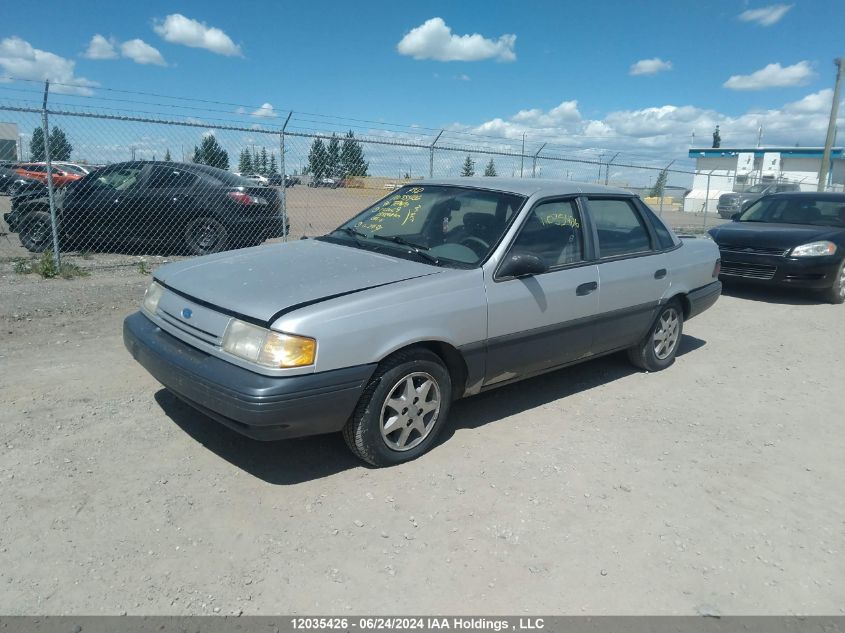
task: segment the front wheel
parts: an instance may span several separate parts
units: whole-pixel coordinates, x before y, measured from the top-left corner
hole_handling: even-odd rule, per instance
[[[19,232],[19,238],[22,245],[31,252],[36,253],[40,253],[50,248],[52,239],[52,227],[50,215],[45,212],[39,211],[31,213],[25,217],[21,223],[21,228]]]
[[[185,231],[185,240],[188,251],[193,255],[206,255],[226,250],[229,242],[229,234],[224,224],[214,217],[200,217],[190,221],[187,225]]]
[[[364,392],[351,418],[343,429],[343,434],[348,446],[356,456],[375,466],[389,466],[412,460],[429,450],[446,421],[452,398],[451,377],[438,356],[424,349],[414,349],[395,354],[381,363]]]
[[[675,360],[683,331],[683,311],[681,305],[674,299],[662,307],[654,323],[642,341],[628,350],[629,359],[636,366],[647,371],[658,371],[669,367]]]
[[[833,304],[841,304],[845,302],[845,260],[842,261],[834,277],[831,287],[825,291],[825,297],[827,301]]]

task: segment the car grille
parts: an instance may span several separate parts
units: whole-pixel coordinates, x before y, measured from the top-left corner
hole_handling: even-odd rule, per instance
[[[723,261],[721,265],[721,275],[767,280],[773,279],[777,270],[777,266],[755,265],[737,262],[730,262]]]
[[[171,314],[160,307],[158,311],[158,316],[171,326],[192,337],[198,339],[203,342],[218,346],[221,342],[220,337],[189,324],[175,315]]]
[[[720,252],[724,254],[762,255],[785,256],[788,250],[780,248],[745,247],[739,246],[720,246]]]

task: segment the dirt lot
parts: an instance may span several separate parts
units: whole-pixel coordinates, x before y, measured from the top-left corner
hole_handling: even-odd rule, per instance
[[[844,307],[819,304],[791,294],[736,290],[687,326],[681,356],[670,370],[655,374],[638,373],[617,355],[459,402],[440,445],[416,462],[385,470],[368,469],[351,457],[339,435],[263,444],[239,437],[175,400],[129,357],[121,342],[121,319],[134,310],[148,278],[129,267],[70,281],[16,275],[3,263],[0,278],[0,612],[60,614],[492,613],[631,614],[758,613],[841,614],[845,605],[845,490],[842,418],[845,340],[840,333]]]

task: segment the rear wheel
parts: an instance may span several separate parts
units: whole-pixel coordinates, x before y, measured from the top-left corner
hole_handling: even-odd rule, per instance
[[[376,466],[387,466],[413,460],[431,448],[448,415],[452,396],[450,375],[438,356],[424,349],[414,349],[398,353],[383,361],[373,376],[351,418],[343,430],[344,437],[351,451],[364,461]]]
[[[842,304],[845,300],[845,259],[839,266],[837,273],[834,275],[834,279],[830,288],[825,291],[825,297],[828,302],[835,304]]]
[[[683,309],[678,301],[674,300],[663,306],[654,323],[642,341],[628,350],[629,359],[636,366],[647,371],[658,371],[670,366],[674,362],[683,332]]]
[[[190,253],[194,255],[205,255],[226,250],[229,242],[229,234],[224,224],[214,217],[204,216],[192,220],[186,225],[185,236],[186,245]]]
[[[39,211],[28,214],[21,223],[21,228],[19,232],[19,237],[21,244],[31,252],[40,253],[46,250],[51,246],[52,238],[52,229],[51,218],[48,213]]]

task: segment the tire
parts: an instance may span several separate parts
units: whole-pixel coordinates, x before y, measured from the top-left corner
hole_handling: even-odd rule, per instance
[[[845,261],[844,259],[838,268],[833,281],[831,287],[824,292],[825,299],[830,303],[835,304],[842,304],[845,300]]]
[[[355,410],[343,430],[344,439],[353,453],[365,462],[378,467],[389,466],[413,460],[430,449],[446,421],[451,404],[452,390],[450,374],[438,356],[424,349],[416,348],[394,354],[380,364],[363,393]],[[403,406],[405,398],[421,408],[408,412],[409,407]],[[412,384],[416,393],[409,393]],[[428,386],[424,396],[422,390]]]
[[[22,220],[20,224],[19,239],[22,245],[31,252],[35,253],[39,253],[43,252],[52,246],[52,229],[51,218],[49,214],[42,211],[28,213]]]
[[[662,370],[673,364],[683,333],[683,310],[681,304],[676,300],[672,300],[662,307],[655,321],[642,341],[628,350],[629,359],[635,366],[646,371],[653,372]]]
[[[227,250],[229,243],[229,233],[225,225],[215,217],[209,216],[202,216],[189,221],[185,229],[185,242],[190,255],[205,255]]]

